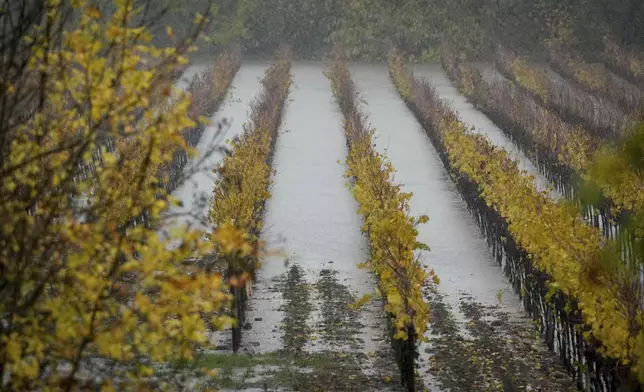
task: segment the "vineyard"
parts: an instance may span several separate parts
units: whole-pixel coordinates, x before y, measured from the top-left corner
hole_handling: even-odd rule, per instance
[[[363,3],[224,2],[216,7],[199,0],[184,6],[166,0],[157,15],[149,0],[51,1],[0,5],[2,68],[0,72],[0,217],[0,390],[447,391],[539,391],[638,392],[644,389],[644,41],[638,35],[639,7],[605,9],[593,0],[577,17],[573,8],[546,0],[533,4],[479,6],[468,0],[436,4],[432,11],[417,1],[394,5],[373,0]],[[603,14],[631,23],[624,29]],[[590,33],[591,20],[604,30]]]

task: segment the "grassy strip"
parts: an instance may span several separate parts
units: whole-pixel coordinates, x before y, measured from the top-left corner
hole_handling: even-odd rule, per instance
[[[623,134],[631,124],[629,118],[617,106],[606,100],[592,96],[577,87],[556,81],[543,70],[530,65],[524,58],[518,56],[512,51],[506,48],[498,48],[496,58],[496,67],[507,78],[514,81],[533,96],[543,106],[557,113],[561,118],[569,123],[582,125],[586,131],[599,138],[609,140]]]
[[[629,372],[629,367],[640,380],[644,380],[644,314],[638,302],[633,300],[633,276],[600,264],[601,238],[597,229],[583,223],[577,212],[564,203],[557,203],[535,189],[531,178],[522,173],[517,163],[510,159],[506,151],[495,147],[483,136],[471,133],[447,104],[441,101],[433,88],[425,82],[419,82],[407,68],[400,57],[393,55],[390,59],[390,73],[402,97],[421,122],[448,169],[457,180],[457,186],[478,217],[482,230],[503,247],[503,255],[509,262],[508,272],[516,288],[522,295],[526,307],[540,322],[547,341],[551,348],[557,347],[560,355],[581,384],[590,383],[597,387],[605,383],[624,386],[636,382]],[[617,361],[606,360],[599,353],[615,358]],[[585,369],[578,368],[579,363],[588,364]],[[577,308],[584,319],[579,320]],[[587,329],[581,336],[581,327]]]
[[[298,355],[302,355],[306,344],[310,339],[312,331],[310,326],[307,322],[312,311],[314,310],[311,301],[311,291],[306,281],[305,271],[298,264],[293,264],[283,278],[279,282],[278,289],[282,294],[284,302],[279,309],[284,315],[280,325],[282,332],[283,350],[291,354]]]
[[[395,344],[403,384],[411,391],[414,387],[414,364],[417,339],[422,339],[429,320],[429,308],[422,294],[422,288],[427,278],[438,280],[433,271],[426,272],[415,256],[415,251],[428,248],[417,241],[417,225],[427,222],[428,217],[413,218],[409,216],[409,201],[412,195],[401,191],[400,186],[392,183],[394,170],[391,163],[373,149],[372,130],[368,129],[358,105],[359,99],[347,65],[342,60],[335,60],[327,74],[332,83],[333,92],[345,118],[345,133],[349,150],[346,176],[353,179],[352,190],[354,196],[360,205],[360,212],[364,217],[363,231],[369,235],[371,253],[370,266],[380,279],[380,286],[386,298],[385,309],[393,318]]]
[[[366,375],[361,371],[360,364],[370,359],[367,355],[357,352],[304,352],[300,353],[278,352],[252,355],[231,355],[214,353],[206,354],[197,360],[187,374],[194,380],[195,369],[216,369],[217,376],[208,380],[204,388],[214,388],[218,390],[252,391],[296,391],[317,392],[340,391],[399,391],[400,389],[389,383],[390,378],[388,369],[382,369],[384,377]]]
[[[232,229],[229,234],[235,232],[249,239],[251,244],[257,244],[263,224],[262,219],[265,201],[271,196],[268,190],[271,179],[271,163],[278,130],[281,123],[282,114],[291,83],[290,69],[291,65],[290,53],[280,52],[273,64],[268,68],[262,81],[263,91],[252,103],[249,122],[245,125],[242,135],[231,143],[231,152],[216,169],[218,176],[213,193],[213,200],[209,212],[210,222],[220,229],[228,227]],[[220,247],[216,253],[227,259],[229,268],[235,273],[242,272],[254,272],[258,263],[257,253],[251,249],[247,249],[241,254],[227,255],[229,249]],[[240,240],[233,237],[228,239],[232,250],[234,242]],[[227,230],[219,230],[224,236]]]
[[[625,112],[635,116],[639,116],[644,108],[644,91],[633,85],[619,80],[612,75],[608,68],[601,64],[586,63],[583,59],[572,55],[562,46],[554,42],[548,42],[547,46],[550,64],[556,71],[570,80],[591,94],[603,97],[619,106]]]

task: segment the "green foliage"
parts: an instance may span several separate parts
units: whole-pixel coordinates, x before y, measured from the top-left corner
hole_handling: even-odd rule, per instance
[[[234,21],[230,24],[227,38],[238,40],[246,54],[266,56],[273,52],[281,45],[286,44],[290,46],[296,54],[308,57],[313,57],[322,52],[327,48],[331,31],[335,28],[342,5],[339,0],[329,0],[319,1],[307,0],[303,1],[281,0],[238,0],[228,2],[227,15],[231,15]]]
[[[163,23],[172,26],[179,35],[188,29],[197,12],[203,13],[210,8],[215,17],[206,32],[208,39],[215,45],[239,43],[247,55],[267,56],[283,44],[289,44],[297,56],[314,58],[323,56],[333,44],[341,45],[352,58],[372,59],[385,58],[388,50],[394,46],[411,55],[428,59],[444,43],[476,57],[491,53],[497,42],[532,52],[546,38],[556,38],[586,52],[601,50],[603,36],[612,35],[619,43],[644,44],[644,40],[636,32],[644,26],[644,7],[639,6],[637,0],[622,1],[578,0],[563,2],[552,0],[496,0],[485,2],[470,0],[434,0],[430,3],[420,0],[220,0],[214,3],[206,0],[159,0],[162,5],[170,7],[170,11],[163,15]],[[107,0],[96,1],[103,4]]]
[[[432,11],[424,1],[414,0],[401,1],[371,0],[363,1],[351,0],[344,3],[340,22],[338,27],[332,34],[332,41],[344,48],[350,57],[371,59],[376,58],[384,58],[392,46],[403,48],[409,53],[422,54],[424,49],[436,45],[435,31],[428,22]]]

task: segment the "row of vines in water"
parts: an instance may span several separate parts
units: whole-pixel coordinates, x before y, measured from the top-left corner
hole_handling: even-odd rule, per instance
[[[555,79],[554,75],[550,74],[545,70],[532,65],[525,59],[519,56],[509,48],[499,47],[495,58],[497,69],[507,78],[514,81],[543,106],[551,110],[567,122],[582,124],[587,131],[598,138],[605,139],[613,138],[617,134],[622,134],[629,126],[629,118],[613,103],[605,99],[596,97],[575,86]]]
[[[229,51],[221,54],[215,61],[214,66],[201,73],[194,76],[187,90],[192,95],[192,101],[187,113],[197,125],[184,131],[183,136],[186,145],[175,150],[172,163],[162,166],[159,171],[165,176],[163,182],[166,190],[169,194],[184,180],[183,171],[189,159],[191,149],[197,146],[207,124],[200,120],[200,116],[211,116],[220,106],[233,79],[241,65],[241,56],[238,52]]]
[[[238,323],[233,329],[233,351],[238,350],[241,338],[241,326],[244,321],[244,310],[247,299],[247,291],[242,289],[245,285],[250,285],[255,271],[259,266],[260,235],[263,225],[264,202],[270,197],[271,166],[274,149],[285,103],[292,80],[290,75],[291,63],[290,52],[281,50],[261,81],[263,92],[252,102],[249,122],[245,124],[241,136],[230,142],[230,152],[216,169],[217,178],[213,192],[213,197],[209,213],[210,222],[217,228],[214,239],[216,259],[219,269],[225,269],[235,300],[234,314]],[[218,267],[214,265],[207,265],[208,270]]]
[[[347,170],[346,175],[351,181],[351,190],[360,207],[359,211],[363,217],[364,223],[362,229],[368,236],[370,245],[370,260],[367,264],[379,278],[379,286],[385,300],[385,310],[390,316],[393,335],[392,341],[401,373],[402,384],[410,391],[415,389],[415,361],[418,341],[425,340],[424,336],[429,320],[429,307],[422,294],[422,289],[427,279],[432,279],[437,283],[438,279],[433,270],[427,271],[417,259],[416,252],[428,248],[417,240],[417,225],[428,222],[428,216],[410,217],[409,202],[412,195],[401,191],[401,186],[393,183],[394,169],[389,161],[373,148],[373,132],[366,123],[366,119],[359,106],[360,100],[346,63],[336,57],[327,73],[332,85],[333,94],[345,118],[344,128],[349,154],[346,162]]]
[[[642,88],[644,88],[644,54],[638,51],[628,50],[624,48],[613,40],[605,40],[602,54],[602,58],[608,67],[616,73]]]
[[[483,136],[471,133],[446,103],[441,101],[432,86],[415,78],[398,56],[392,55],[390,62],[391,75],[402,97],[423,125],[481,228],[518,292],[522,295],[525,307],[535,317],[550,348],[558,352],[580,385],[597,390],[616,390],[643,378],[642,357],[644,337],[641,331],[642,312],[638,301],[633,301],[631,287],[623,285],[628,276],[612,273],[601,267],[601,235],[597,229],[584,223],[575,210],[563,203],[551,200],[546,194],[535,189],[532,178],[523,174],[515,161],[510,159],[507,152],[494,146]]]
[[[642,240],[636,237],[636,228],[629,228],[625,225],[630,214],[640,212],[644,204],[644,183],[636,170],[625,162],[620,150],[625,146],[615,147],[608,141],[593,135],[581,126],[566,121],[539,103],[530,92],[508,81],[499,79],[489,82],[485,81],[477,70],[452,54],[447,53],[442,56],[443,67],[451,80],[491,118],[526,154],[565,196],[582,206],[587,220],[601,229],[606,238],[615,239],[629,267],[636,264]],[[598,162],[610,160],[612,165],[619,166],[619,177],[605,174]],[[586,197],[589,189],[594,197]]]
[[[553,40],[546,43],[546,48],[549,62],[552,68],[560,74],[570,80],[575,84],[589,93],[606,99],[614,104],[625,113],[639,115],[638,111],[644,106],[644,91],[634,85],[623,80],[612,73],[609,68],[602,63],[589,63],[581,56],[573,53],[563,45]]]

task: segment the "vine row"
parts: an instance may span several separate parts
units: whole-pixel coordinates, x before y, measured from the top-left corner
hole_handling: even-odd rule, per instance
[[[621,181],[601,175],[597,169],[596,161],[607,154],[616,155],[613,151],[598,139],[589,135],[580,127],[571,125],[537,103],[529,93],[506,81],[499,80],[489,83],[483,80],[479,72],[449,52],[442,55],[442,64],[449,78],[493,120],[526,154],[564,195],[582,206],[585,218],[595,226],[599,227],[607,238],[615,240],[624,252],[624,258],[631,264],[636,264],[634,248],[639,240],[624,225],[631,214],[644,209],[644,178],[626,165],[620,168],[620,176],[629,180]],[[596,201],[585,198],[586,189],[597,189]]]
[[[642,88],[644,88],[644,54],[627,50],[610,38],[606,38],[604,41],[604,49],[602,54],[603,62],[617,74],[638,85]]]
[[[416,257],[416,251],[429,248],[417,240],[417,225],[427,223],[428,216],[410,217],[409,204],[412,194],[401,192],[401,186],[393,183],[394,168],[388,160],[373,148],[373,131],[367,127],[365,115],[359,109],[359,97],[346,62],[335,58],[327,74],[332,84],[333,93],[345,119],[344,128],[349,154],[346,162],[347,168],[346,176],[352,179],[351,190],[360,207],[364,221],[362,229],[369,237],[371,256],[368,264],[378,277],[381,291],[386,301],[385,309],[391,317],[393,330],[393,343],[401,373],[401,383],[411,392],[415,387],[415,359],[417,355],[417,341],[423,339],[429,320],[429,306],[423,297],[422,289],[427,279],[431,278],[438,284],[438,279],[433,270],[426,271]]]
[[[562,45],[553,41],[546,44],[551,67],[556,71],[573,82],[578,86],[589,93],[602,97],[619,106],[622,111],[629,114],[637,116],[644,106],[644,91],[634,85],[615,77],[609,69],[602,64],[596,63],[588,63],[577,56],[571,55]]]
[[[594,136],[607,140],[611,140],[624,133],[630,125],[630,119],[618,107],[607,100],[590,95],[581,89],[569,84],[556,80],[545,71],[529,64],[524,58],[518,56],[508,48],[498,47],[495,61],[497,68],[504,76],[515,82],[522,88],[529,92],[540,104],[556,113],[565,121],[572,124],[579,124]]]
[[[499,261],[522,297],[525,308],[538,321],[548,346],[559,354],[581,387],[596,391],[613,391],[637,387],[644,378],[644,320],[640,300],[632,300],[637,291],[626,283],[632,276],[605,267],[601,262],[601,236],[597,229],[584,223],[575,210],[564,203],[553,201],[544,193],[536,190],[530,177],[522,174],[516,161],[511,160],[507,152],[494,146],[483,136],[471,133],[446,103],[440,100],[433,87],[416,79],[400,57],[394,54],[390,58],[390,74],[401,96],[422,124],[476,219]]]
[[[186,144],[175,151],[172,162],[160,168],[161,178],[168,177],[162,182],[166,192],[171,193],[183,181],[183,171],[189,159],[189,149],[196,147],[207,125],[198,120],[200,116],[211,116],[220,106],[235,76],[241,65],[241,57],[239,53],[227,51],[218,56],[213,67],[200,74],[194,76],[187,90],[192,96],[192,101],[187,114],[197,125],[184,131],[182,136]]]
[[[251,111],[249,120],[240,136],[231,142],[230,152],[215,170],[218,177],[215,184],[209,214],[209,218],[220,238],[215,239],[215,253],[217,257],[213,264],[204,266],[207,270],[214,268],[216,263],[225,267],[232,293],[235,297],[237,325],[233,330],[233,350],[237,350],[239,346],[247,293],[241,290],[241,285],[249,283],[259,265],[259,236],[263,226],[263,217],[265,202],[270,196],[271,169],[273,154],[285,104],[291,84],[291,55],[287,50],[280,50],[276,59],[266,71],[262,83],[263,92],[251,103]],[[237,246],[247,242],[248,246]]]

